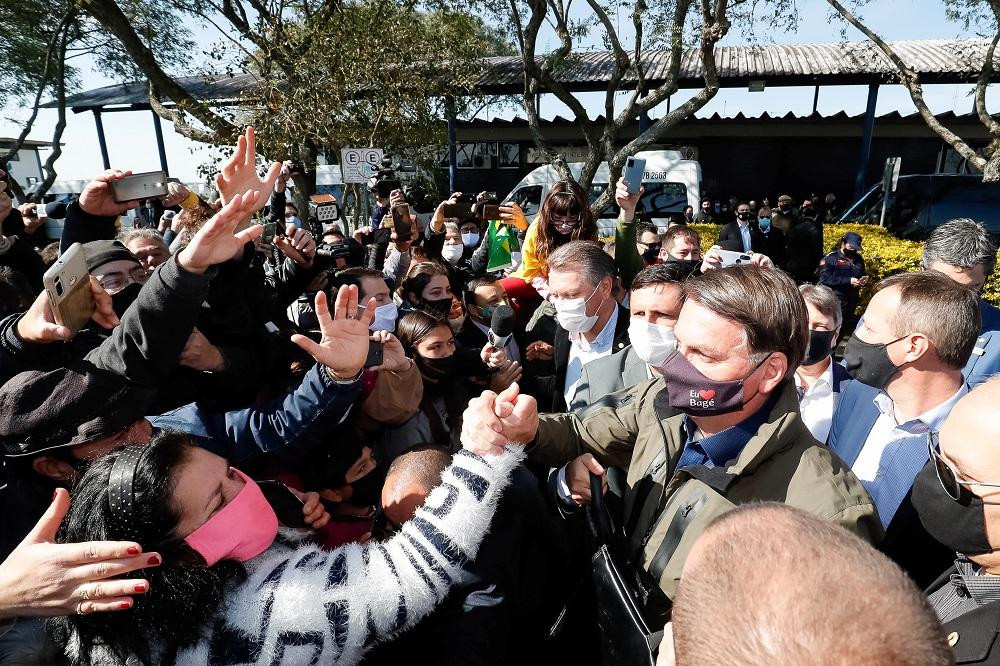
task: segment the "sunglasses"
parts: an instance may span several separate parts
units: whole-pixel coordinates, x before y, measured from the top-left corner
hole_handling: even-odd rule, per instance
[[[957,471],[945,460],[941,456],[939,452],[939,433],[935,431],[929,431],[927,437],[929,459],[934,462],[936,474],[940,484],[947,494],[955,501],[959,501],[962,493],[962,486],[976,486],[1000,488],[1000,483],[992,483],[980,482],[960,477]]]

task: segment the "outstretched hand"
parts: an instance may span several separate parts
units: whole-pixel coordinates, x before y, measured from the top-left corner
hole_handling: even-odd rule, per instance
[[[252,225],[242,231],[234,233],[236,229],[252,215],[260,198],[259,192],[249,191],[242,195],[237,194],[199,230],[192,240],[178,255],[178,263],[186,270],[193,273],[203,273],[211,266],[223,263],[239,255],[247,242],[251,242],[263,233],[263,227],[259,225]]]
[[[253,127],[248,127],[244,135],[239,137],[234,154],[223,165],[221,173],[216,175],[215,181],[223,202],[228,203],[234,196],[250,191],[256,192],[259,197],[255,202],[253,212],[260,210],[266,205],[268,198],[281,171],[282,164],[278,162],[272,163],[263,181],[258,174],[256,164],[256,142]]]
[[[125,579],[119,577],[130,572],[161,564],[161,557],[155,553],[144,553],[138,543],[105,541],[59,544],[55,542],[56,533],[71,504],[66,489],[58,489],[49,508],[29,534],[0,565],[0,618],[32,616],[54,616],[75,613],[87,614],[94,612],[127,610],[133,606],[132,595],[149,591],[149,582],[144,579]]]
[[[132,170],[123,170],[109,169],[98,175],[85,187],[78,200],[78,204],[83,211],[95,216],[110,217],[117,217],[129,210],[139,207],[139,201],[135,200],[124,202],[115,202],[111,188],[111,183],[125,178],[132,175]]]
[[[315,310],[322,336],[319,344],[300,334],[293,335],[292,340],[317,361],[326,367],[334,380],[339,381],[351,379],[358,375],[363,367],[368,354],[369,340],[369,327],[374,317],[376,303],[373,297],[358,314],[358,290],[355,285],[341,286],[337,294],[334,312],[332,318],[325,292],[317,292],[315,300]]]
[[[69,328],[56,323],[48,293],[43,290],[18,322],[15,329],[19,338],[26,342],[41,344],[69,340],[75,334]],[[91,319],[105,329],[113,329],[120,321],[114,311],[112,299],[94,276],[88,276],[95,307]]]

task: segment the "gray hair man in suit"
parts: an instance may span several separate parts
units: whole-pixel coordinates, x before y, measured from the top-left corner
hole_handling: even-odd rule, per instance
[[[629,331],[630,346],[585,365],[570,406],[570,411],[580,411],[594,404],[599,404],[605,396],[636,385],[660,374],[660,366],[675,347],[672,330],[681,308],[681,284],[691,273],[691,268],[684,262],[670,261],[648,267],[637,274],[631,285],[629,305],[630,314]]]

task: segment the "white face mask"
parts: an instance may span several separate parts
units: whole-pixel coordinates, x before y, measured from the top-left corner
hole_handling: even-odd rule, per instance
[[[449,326],[453,332],[457,334],[462,328],[466,319],[466,315],[462,314],[458,318],[448,319]]]
[[[390,332],[394,331],[398,314],[397,306],[393,301],[387,304],[376,308],[373,320],[370,326],[370,330],[377,331],[385,331]]]
[[[473,232],[465,232],[461,234],[463,243],[465,247],[478,247],[480,239],[480,234]]]
[[[631,318],[628,331],[630,340],[635,353],[646,363],[656,368],[660,368],[666,359],[676,348],[676,341],[672,327],[658,325],[639,318]]]
[[[552,298],[552,302],[556,310],[557,321],[564,329],[571,333],[585,333],[591,331],[598,319],[598,314],[587,316],[586,311],[586,305],[592,297],[597,293],[597,287],[587,299],[580,298],[570,299]]]
[[[443,245],[441,252],[442,256],[445,260],[454,265],[461,259],[464,251],[464,245]]]

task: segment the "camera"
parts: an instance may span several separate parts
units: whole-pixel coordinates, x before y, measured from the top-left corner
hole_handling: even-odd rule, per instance
[[[323,243],[317,246],[316,261],[320,270],[337,270],[362,265],[364,258],[364,249],[353,239],[346,239],[340,242],[330,243]]]

